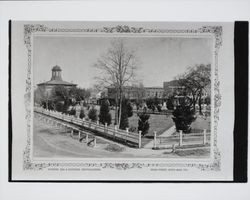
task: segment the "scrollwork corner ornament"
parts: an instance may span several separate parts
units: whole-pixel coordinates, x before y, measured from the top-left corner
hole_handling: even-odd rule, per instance
[[[209,33],[214,34],[215,38],[215,49],[218,50],[221,45],[222,47],[222,30],[223,30],[222,26],[204,26],[198,30],[200,31],[198,32],[205,33]]]

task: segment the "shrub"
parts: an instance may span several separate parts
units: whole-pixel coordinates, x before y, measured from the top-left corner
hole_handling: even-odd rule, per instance
[[[71,109],[69,112],[69,115],[75,115],[76,114],[76,110],[75,109]]]
[[[88,114],[88,118],[92,120],[93,121],[97,121],[97,110],[93,107],[89,110]]]
[[[169,98],[167,100],[167,109],[169,110],[173,110],[174,108],[173,101],[173,97]]]
[[[121,113],[120,126],[119,128],[124,130],[128,127],[129,127],[128,115],[128,111],[127,108],[128,110],[127,102],[128,101],[124,100],[122,102],[122,107],[121,111],[122,109]]]
[[[133,126],[132,125],[129,129],[129,132],[136,132],[137,130],[137,128]]]
[[[82,119],[85,117],[84,109],[81,109],[79,117]]]
[[[127,108],[127,115],[128,117],[132,117],[133,115],[133,108],[131,104],[132,103],[128,101],[126,104]]]
[[[150,126],[149,123],[149,121],[148,121],[150,117],[150,115],[145,113],[145,112],[141,113],[138,113],[138,118],[139,116],[138,123],[138,131],[142,131],[141,135],[142,133],[142,137],[143,136],[147,134]]]
[[[111,123],[111,114],[108,112],[110,111],[108,102],[107,101],[103,101],[100,108],[99,120],[101,124],[102,122],[103,126],[106,122],[109,126]]]
[[[57,102],[55,106],[55,110],[59,112],[63,112],[64,106],[65,105],[61,102]]]
[[[153,112],[155,111],[156,107],[153,105],[152,104],[151,108]]]
[[[157,105],[157,109],[159,113],[160,112],[162,111],[162,107],[159,105]]]
[[[66,103],[64,103],[62,112],[64,113],[68,113],[68,111],[69,105]]]
[[[120,127],[119,128],[123,130],[125,130],[128,126],[129,128],[129,123],[128,119],[127,112],[124,112],[122,111],[120,123]]]
[[[146,104],[148,108],[153,110],[154,104],[154,99],[150,98],[149,98],[146,100]]]
[[[178,131],[182,130],[185,133],[189,133],[191,130],[191,123],[196,120],[195,111],[190,106],[184,105],[179,105],[181,106],[177,106],[177,108],[172,112],[173,116],[172,118],[175,123],[176,129]]]

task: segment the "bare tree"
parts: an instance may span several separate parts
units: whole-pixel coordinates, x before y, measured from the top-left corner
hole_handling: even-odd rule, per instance
[[[124,40],[120,39],[117,39],[111,42],[111,46],[104,55],[103,54],[94,66],[100,70],[102,76],[98,77],[97,76],[98,84],[104,87],[111,87],[115,89],[116,93],[116,122],[120,127],[122,105],[123,91],[124,86],[128,84],[135,76],[135,72],[137,68],[138,62],[134,51],[126,47]],[[118,114],[118,104],[119,106],[119,117]]]
[[[195,106],[198,100],[199,102],[200,112],[201,114],[201,100],[203,92],[211,85],[211,66],[209,63],[208,65],[200,64],[201,65],[197,65],[189,69],[183,74],[178,77],[178,83],[179,85],[184,87],[185,92],[187,95],[191,95],[191,101],[190,101],[192,105],[194,110],[195,110]]]

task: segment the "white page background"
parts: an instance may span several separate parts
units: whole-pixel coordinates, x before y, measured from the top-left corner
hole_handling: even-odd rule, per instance
[[[90,184],[82,183],[8,183],[8,88],[8,20],[55,20],[107,21],[207,21],[222,21],[250,20],[250,5],[249,1],[198,1],[190,1],[186,2],[180,0],[166,2],[160,1],[152,2],[148,1],[144,2],[140,1],[134,2],[130,1],[126,2],[105,1],[101,2],[95,1],[73,2],[0,2],[0,63],[1,71],[0,75],[1,85],[0,83],[1,93],[0,104],[2,109],[0,115],[0,172],[0,199],[67,199],[139,199],[195,199],[199,198],[206,199],[250,199],[249,184],[224,184],[220,183],[198,184],[169,183],[161,184],[112,184],[94,183]]]

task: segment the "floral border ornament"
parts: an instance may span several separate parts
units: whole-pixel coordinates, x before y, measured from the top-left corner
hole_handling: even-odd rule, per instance
[[[26,45],[27,50],[28,60],[26,84],[25,103],[27,126],[27,142],[23,154],[23,170],[42,170],[49,167],[89,167],[91,168],[96,167],[104,169],[109,169],[125,170],[137,168],[139,169],[153,167],[195,167],[203,171],[207,170],[214,171],[219,171],[221,167],[221,157],[220,152],[217,146],[217,132],[219,117],[219,109],[221,105],[220,83],[218,73],[218,53],[219,49],[222,44],[222,26],[204,26],[198,29],[145,29],[141,27],[132,27],[125,25],[120,25],[112,27],[107,27],[91,29],[92,28],[78,29],[50,28],[42,24],[26,24],[24,27],[24,45]],[[32,110],[31,95],[32,90],[31,75],[31,66],[32,68],[31,59],[32,53],[31,42],[32,34],[35,33],[101,33],[105,34],[110,33],[124,33],[122,34],[131,33],[136,34],[147,33],[190,34],[212,34],[215,39],[214,53],[215,57],[214,88],[214,143],[213,150],[214,155],[213,162],[208,164],[194,163],[180,163],[146,162],[120,162],[116,161],[112,162],[86,162],[70,163],[48,162],[50,163],[40,162],[39,163],[32,161],[31,154],[31,114]]]

